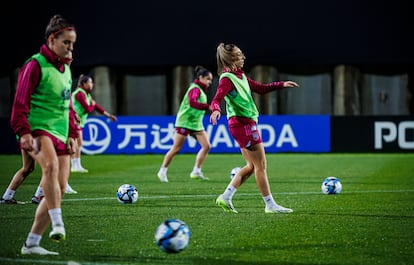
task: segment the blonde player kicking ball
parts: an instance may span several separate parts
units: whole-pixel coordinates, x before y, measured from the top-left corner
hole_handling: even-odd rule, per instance
[[[267,84],[261,84],[247,77],[243,70],[245,57],[241,50],[234,44],[224,44],[222,43],[218,45],[216,54],[219,78],[219,84],[215,95],[211,103],[212,112],[210,118],[210,122],[215,126],[221,115],[220,104],[223,98],[226,102],[227,116],[230,132],[239,145],[242,155],[246,162],[246,164],[235,176],[228,185],[224,192],[216,200],[216,204],[221,207],[227,212],[238,213],[232,203],[232,197],[240,186],[253,174],[256,176],[256,182],[265,204],[265,213],[291,213],[291,209],[278,205],[273,198],[270,189],[266,169],[266,159],[264,147],[257,126],[258,117],[259,113],[252,97],[251,92],[263,94],[276,90],[288,87],[296,87],[300,86],[296,82],[288,81],[275,82]]]

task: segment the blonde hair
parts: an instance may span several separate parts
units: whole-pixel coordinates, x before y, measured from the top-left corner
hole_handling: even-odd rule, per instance
[[[217,48],[216,56],[217,62],[217,72],[219,76],[223,71],[226,68],[233,70],[237,69],[235,62],[237,61],[238,57],[236,53],[237,50],[240,50],[236,45],[232,44],[228,44],[220,43]]]

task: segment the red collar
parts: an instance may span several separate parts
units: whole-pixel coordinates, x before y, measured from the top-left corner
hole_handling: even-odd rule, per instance
[[[206,85],[201,82],[197,79],[196,80],[195,78],[194,83],[198,85],[205,91],[207,90],[207,89]]]
[[[49,61],[58,68],[60,69],[64,64],[70,64],[72,60],[70,59],[62,58],[60,57],[51,50],[49,48],[46,44],[43,44],[40,49],[40,53],[47,58],[48,62]]]

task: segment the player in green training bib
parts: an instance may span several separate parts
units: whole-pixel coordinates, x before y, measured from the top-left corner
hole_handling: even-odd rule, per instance
[[[62,215],[61,203],[70,173],[70,154],[74,153],[77,147],[76,142],[77,133],[74,120],[74,112],[70,111],[71,105],[72,74],[69,66],[73,59],[72,54],[77,37],[75,26],[59,15],[55,15],[50,20],[45,32],[46,43],[42,45],[40,52],[34,55],[26,61],[19,73],[16,92],[13,104],[11,119],[11,126],[18,138],[23,158],[23,163],[34,164],[28,160],[32,159],[41,167],[42,175],[40,185],[43,189],[44,197],[37,207],[32,227],[21,250],[22,255],[34,254],[39,255],[58,255],[58,252],[47,250],[40,246],[40,242],[44,233],[51,223],[51,230],[48,236],[54,241],[59,242],[66,239],[66,233]]]
[[[232,198],[237,190],[251,175],[255,175],[256,182],[265,204],[265,213],[290,213],[292,210],[277,204],[273,198],[271,193],[266,170],[266,158],[264,148],[257,125],[259,113],[251,94],[253,92],[264,94],[273,91],[289,87],[296,87],[300,86],[296,82],[290,81],[273,82],[268,84],[263,84],[250,79],[243,71],[244,62],[246,58],[240,48],[233,44],[227,44],[221,43],[217,48],[217,62],[219,78],[219,84],[215,95],[211,103],[212,113],[209,119],[214,126],[221,115],[220,103],[224,99],[226,103],[227,118],[230,132],[239,145],[242,154],[246,164],[233,178],[224,191],[216,200],[216,204],[222,208],[227,212],[238,213],[232,203]]]
[[[183,98],[178,111],[175,123],[175,133],[173,145],[164,157],[162,165],[157,174],[161,182],[168,182],[167,172],[169,164],[170,164],[174,157],[181,149],[187,136],[189,135],[195,138],[201,147],[197,154],[194,167],[189,176],[193,179],[209,180],[203,174],[201,169],[211,147],[210,143],[203,124],[203,120],[205,113],[205,111],[210,109],[210,106],[207,102],[207,97],[206,93],[208,88],[212,83],[213,76],[211,72],[202,66],[198,66],[195,68],[196,78],[189,86]]]

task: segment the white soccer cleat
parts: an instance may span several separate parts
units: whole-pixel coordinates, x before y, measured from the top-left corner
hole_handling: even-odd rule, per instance
[[[72,173],[88,173],[88,170],[82,167],[76,168],[78,167],[72,167],[71,170]]]
[[[57,252],[49,251],[39,246],[26,247],[26,245],[24,245],[21,249],[21,254],[24,255],[32,255],[30,254],[39,255],[59,255],[59,253]]]
[[[169,181],[168,180],[166,173],[158,172],[158,173],[157,175],[160,180],[160,181],[165,183]]]
[[[293,212],[293,210],[289,208],[286,208],[282,206],[275,204],[277,205],[269,206],[271,207],[266,206],[265,209],[265,213],[289,213]]]
[[[57,226],[53,227],[51,232],[49,233],[49,237],[56,242],[60,242],[66,239],[66,235],[64,226]]]
[[[205,177],[201,171],[199,172],[191,172],[190,177],[193,179],[208,180],[210,179],[206,177]]]
[[[68,182],[66,186],[65,194],[77,194],[78,192],[72,188],[69,184]]]

